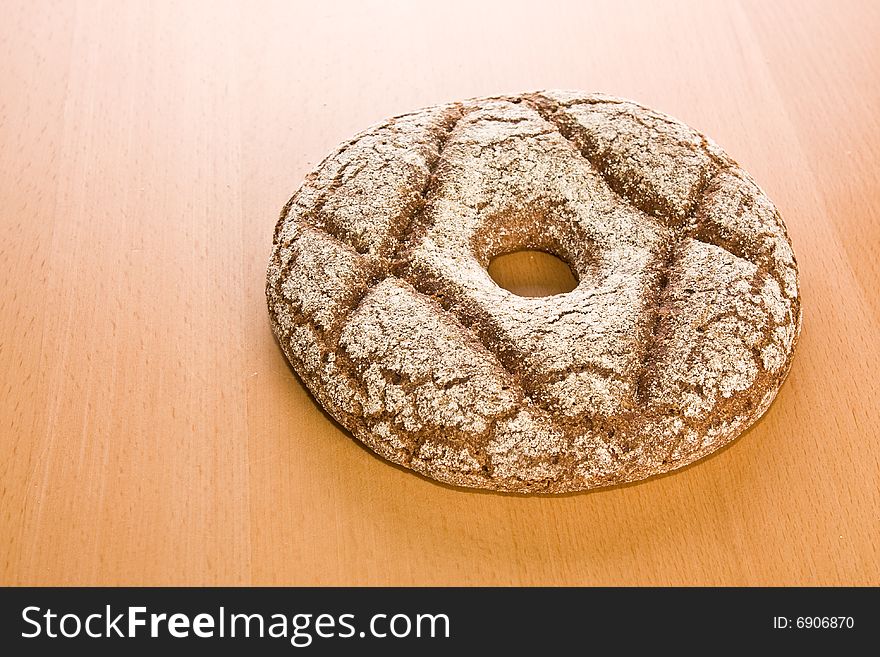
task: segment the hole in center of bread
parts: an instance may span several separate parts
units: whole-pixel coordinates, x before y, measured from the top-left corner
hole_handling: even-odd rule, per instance
[[[491,260],[488,267],[488,272],[493,281],[501,287],[519,296],[526,297],[545,297],[573,291],[579,283],[568,264],[556,256],[546,252],[537,250],[519,250],[498,256]]]

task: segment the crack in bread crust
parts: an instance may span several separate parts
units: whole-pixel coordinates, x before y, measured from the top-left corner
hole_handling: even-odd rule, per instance
[[[319,402],[346,428],[382,456],[449,484],[518,492],[567,492],[637,480],[691,463],[733,439],[765,412],[789,371],[801,321],[796,262],[780,215],[753,181],[712,142],[673,119],[623,99],[572,92],[539,92],[520,96],[477,99],[401,115],[358,134],[325,159],[286,204],[276,226],[266,288],[271,325],[289,361]],[[503,234],[553,250],[569,248],[580,283],[573,293],[527,303],[495,287],[479,263],[497,254]],[[468,235],[491,225],[479,249]],[[625,307],[626,323],[611,321]]]

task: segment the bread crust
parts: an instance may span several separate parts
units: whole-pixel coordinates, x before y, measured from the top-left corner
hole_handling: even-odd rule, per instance
[[[802,323],[797,266],[786,229],[774,205],[746,172],[709,139],[670,117],[622,98],[578,92],[545,91],[441,105],[387,120],[343,144],[314,170],[280,214],[268,269],[266,292],[272,327],[289,362],[320,404],[358,439],[385,458],[448,484],[504,491],[562,493],[635,481],[687,465],[731,442],[767,410],[788,372]],[[540,298],[521,298],[495,285],[486,270],[492,257],[518,249],[543,249],[567,261],[579,282],[572,292]]]

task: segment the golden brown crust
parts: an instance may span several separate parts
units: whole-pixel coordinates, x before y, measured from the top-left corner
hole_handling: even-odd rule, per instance
[[[359,439],[386,458],[446,483],[506,491],[567,492],[633,481],[689,464],[731,441],[765,412],[788,372],[801,323],[797,267],[785,228],[774,206],[746,173],[711,141],[677,121],[629,101],[606,96],[554,91],[474,100],[422,110],[376,125],[342,146],[314,171],[286,206],[278,223],[267,279],[267,297],[273,328],[289,361],[320,403]],[[573,292],[541,298],[522,298],[498,287],[485,272],[489,259],[518,248],[544,249],[566,259],[580,282]]]

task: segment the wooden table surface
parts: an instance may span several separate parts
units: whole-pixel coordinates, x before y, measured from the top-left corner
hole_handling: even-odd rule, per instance
[[[229,3],[2,2],[0,35],[0,582],[7,584],[336,584],[340,585],[559,584],[880,584],[880,143],[880,5],[874,2],[740,2],[513,4],[493,3]],[[637,485],[555,498],[512,496],[458,490],[433,483],[372,456],[322,413],[289,369],[270,331],[263,289],[272,231],[279,210],[309,170],[340,141],[384,117],[439,102],[481,95],[554,87],[597,90],[630,97],[669,113],[712,136],[760,182],[787,221],[801,268],[804,328],[791,375],[766,417],[732,446],[685,470]]]

